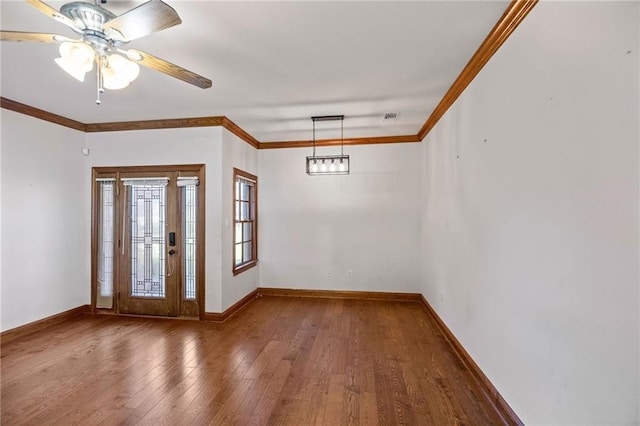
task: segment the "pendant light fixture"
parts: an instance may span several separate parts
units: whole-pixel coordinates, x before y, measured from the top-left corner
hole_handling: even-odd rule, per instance
[[[350,173],[350,160],[349,155],[344,155],[343,125],[344,115],[333,115],[329,116],[317,116],[311,117],[313,124],[313,156],[306,156],[306,171],[310,176],[323,175],[345,175]],[[340,121],[341,139],[341,155],[316,156],[316,121]]]

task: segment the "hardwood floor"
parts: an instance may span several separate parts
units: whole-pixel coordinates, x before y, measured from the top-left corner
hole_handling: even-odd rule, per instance
[[[6,425],[21,424],[100,425],[123,424],[168,425],[279,424],[290,425],[391,424],[432,425],[462,424],[477,425],[504,423],[486,400],[419,303],[352,300],[263,297],[255,301],[224,323],[104,316],[84,316],[4,344],[1,349],[1,424]]]

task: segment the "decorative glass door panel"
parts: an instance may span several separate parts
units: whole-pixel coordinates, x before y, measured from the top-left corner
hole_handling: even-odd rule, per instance
[[[179,256],[176,245],[176,234],[179,234],[178,224],[178,201],[176,185],[169,185],[171,178],[175,179],[175,174],[169,173],[164,176],[155,176],[149,177],[129,174],[121,178],[126,202],[123,212],[122,228],[123,238],[121,265],[120,298],[118,305],[118,312],[154,315],[177,316],[179,312],[178,293],[177,289],[179,282],[175,273]]]
[[[166,202],[166,186],[134,186],[130,187],[131,199],[130,219],[131,229],[131,296],[138,297],[165,298],[166,294],[165,281],[165,254]]]

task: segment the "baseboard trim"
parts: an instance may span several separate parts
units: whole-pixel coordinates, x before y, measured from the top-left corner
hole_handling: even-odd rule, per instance
[[[221,313],[217,313],[205,312],[203,320],[213,322],[221,322],[225,321],[234,315],[242,309],[252,301],[260,297],[259,289],[255,289],[223,312]]]
[[[259,287],[260,296],[296,297],[319,298],[344,299],[374,300],[383,301],[400,301],[421,302],[422,295],[418,293],[375,292],[365,291],[320,290],[272,288],[267,288]]]
[[[525,425],[504,399],[468,353],[462,345],[429,303],[423,295],[421,295],[421,301],[426,310],[436,323],[438,327],[458,357],[469,371],[471,375],[487,398],[494,407],[497,413],[502,417],[506,424],[513,425]]]
[[[78,307],[23,325],[0,333],[0,342],[4,344],[27,335],[79,316],[92,313],[90,305],[83,305]]]

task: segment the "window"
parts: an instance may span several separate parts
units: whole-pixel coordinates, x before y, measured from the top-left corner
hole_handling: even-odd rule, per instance
[[[96,307],[101,308],[112,309],[113,305],[114,283],[114,264],[113,260],[114,248],[114,198],[115,178],[100,178],[96,180],[97,188],[97,195],[100,205],[98,216],[97,231],[97,288]]]
[[[183,297],[188,300],[192,300],[196,299],[196,281],[197,273],[196,262],[197,240],[197,192],[198,178],[182,178],[178,177],[178,186],[182,188],[183,192],[182,196],[183,200],[182,207],[184,247],[184,261],[183,266],[184,276]]]
[[[233,236],[233,274],[236,275],[254,266],[257,262],[257,177],[238,169],[234,168],[234,210],[233,215],[234,219]]]

